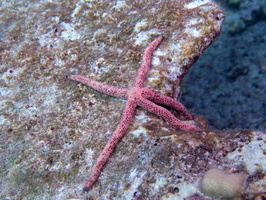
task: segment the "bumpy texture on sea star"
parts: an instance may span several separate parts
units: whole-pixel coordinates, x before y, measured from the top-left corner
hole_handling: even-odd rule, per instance
[[[79,75],[71,75],[65,76],[69,79],[75,80],[79,82],[83,83],[96,90],[108,95],[120,98],[127,99],[127,102],[121,119],[116,129],[98,158],[93,168],[91,175],[86,184],[83,190],[87,191],[91,188],[93,184],[98,178],[105,164],[119,141],[127,131],[132,120],[134,116],[136,107],[139,106],[146,110],[159,116],[163,118],[168,122],[175,127],[179,129],[190,131],[196,131],[201,129],[195,125],[193,121],[182,121],[176,118],[170,111],[165,108],[155,104],[156,103],[172,108],[178,111],[183,114],[185,118],[189,119],[193,119],[193,117],[186,109],[181,103],[167,96],[157,92],[153,88],[147,87],[143,87],[146,78],[151,65],[152,58],[152,54],[157,47],[161,41],[163,37],[159,36],[147,47],[145,51],[143,56],[142,63],[138,71],[133,87],[128,89],[109,85],[96,81],[90,78]]]

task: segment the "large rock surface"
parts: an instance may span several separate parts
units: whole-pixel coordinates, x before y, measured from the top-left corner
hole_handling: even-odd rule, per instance
[[[265,173],[262,150],[265,146],[265,137],[262,132],[248,131],[207,131],[190,133],[176,130],[161,119],[140,109],[136,111],[136,116],[129,131],[119,144],[103,171],[99,180],[88,193],[81,191],[91,171],[92,166],[120,119],[125,102],[99,93],[81,84],[65,79],[64,74],[81,74],[106,83],[122,87],[130,87],[134,79],[145,48],[156,36],[161,34],[165,37],[153,57],[153,64],[146,85],[175,98],[180,98],[180,82],[191,66],[203,52],[219,35],[224,15],[220,8],[210,0],[118,1],[81,0],[65,1],[34,0],[32,1],[2,1],[0,11],[0,85],[1,165],[1,199],[154,199],[204,198],[198,191],[198,184],[204,172],[211,166],[219,166],[232,172],[246,173],[253,177],[257,174]],[[245,156],[254,155],[247,150],[254,148],[258,156],[249,166]],[[262,178],[250,179],[251,184],[259,186]]]

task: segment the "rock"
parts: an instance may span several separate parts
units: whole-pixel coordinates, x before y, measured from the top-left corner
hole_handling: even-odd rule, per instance
[[[97,157],[115,128],[122,114],[123,101],[100,94],[83,85],[66,80],[64,74],[82,74],[106,83],[122,87],[130,87],[135,77],[144,50],[149,42],[160,34],[165,37],[153,57],[153,65],[146,84],[167,95],[180,97],[180,83],[191,66],[203,52],[219,35],[224,15],[220,8],[210,0],[193,1],[189,0],[139,1],[95,1],[91,0],[57,1],[20,1],[16,3],[1,2],[1,27],[0,31],[1,83],[1,114],[0,118],[1,128],[1,199],[153,199],[190,198],[194,195],[202,195],[197,192],[197,184],[206,170],[213,165],[221,166],[233,172],[249,172],[239,157],[230,160],[229,155],[237,149],[245,147],[254,141],[264,141],[263,132],[245,131],[207,131],[190,133],[178,131],[155,116],[138,109],[134,121],[127,134],[122,140],[104,169],[99,180],[88,193],[81,191]],[[262,160],[255,160],[253,175],[266,172],[258,163]],[[260,184],[258,179],[250,179],[251,184]]]

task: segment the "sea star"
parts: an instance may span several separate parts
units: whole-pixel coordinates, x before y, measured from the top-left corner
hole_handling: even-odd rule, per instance
[[[157,47],[160,43],[163,37],[159,35],[146,49],[143,56],[142,63],[138,71],[133,87],[128,89],[109,85],[96,81],[90,78],[79,75],[69,75],[65,77],[83,83],[96,90],[108,95],[124,99],[128,99],[127,100],[122,117],[116,129],[98,158],[93,168],[91,175],[86,184],[83,190],[87,191],[91,188],[93,184],[98,178],[105,164],[119,141],[127,131],[132,120],[133,119],[136,107],[139,106],[148,111],[157,115],[161,117],[175,127],[179,129],[190,131],[196,131],[201,129],[195,125],[193,121],[182,121],[176,118],[170,111],[165,108],[155,104],[156,103],[167,106],[176,110],[183,114],[185,118],[189,119],[193,119],[193,117],[186,109],[181,103],[167,96],[157,92],[153,88],[147,87],[143,87],[146,78],[151,65],[152,58],[152,54]]]

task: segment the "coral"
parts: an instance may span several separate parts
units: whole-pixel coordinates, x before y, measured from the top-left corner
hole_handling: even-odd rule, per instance
[[[227,15],[228,17],[227,19],[229,24],[229,28],[230,32],[234,34],[237,33],[241,32],[246,29],[248,25],[254,24],[261,20],[264,20],[266,17],[266,1],[264,0],[245,0],[241,1],[237,0],[228,0],[224,2],[228,4],[228,5],[226,9],[229,14]]]
[[[233,199],[241,196],[241,189],[243,189],[244,183],[246,179],[246,176],[242,174],[238,174],[234,173],[235,174],[230,174],[227,172],[218,168],[213,168],[205,172],[200,186],[201,190],[205,195],[220,199],[226,198],[227,199]]]
[[[240,15],[242,19],[246,21],[250,21],[254,20],[254,17],[255,13],[259,11],[260,10],[260,6],[258,2],[259,1],[246,1],[248,0],[241,2],[240,5]]]

